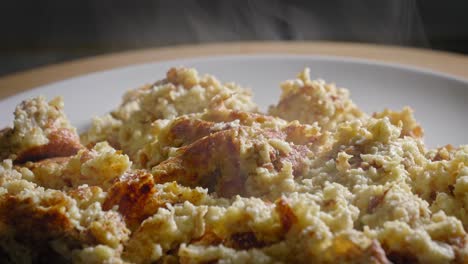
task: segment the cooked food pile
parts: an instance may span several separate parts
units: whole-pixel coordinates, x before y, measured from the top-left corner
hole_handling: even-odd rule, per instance
[[[468,193],[468,146],[426,149],[422,140],[423,133],[408,107],[398,112],[388,110],[368,116],[350,100],[348,91],[320,80],[312,80],[307,68],[294,79],[283,82],[281,99],[265,113],[260,112],[249,91],[232,83],[222,83],[212,76],[200,76],[194,68],[171,68],[164,79],[126,93],[121,104],[111,113],[93,119],[90,129],[79,136],[64,114],[62,100],[39,97],[22,102],[16,109],[13,126],[0,131],[0,260],[4,263],[178,263],[467,263]]]

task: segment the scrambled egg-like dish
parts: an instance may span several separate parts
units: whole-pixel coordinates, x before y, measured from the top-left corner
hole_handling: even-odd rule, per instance
[[[468,193],[468,146],[426,149],[422,140],[422,131],[408,107],[398,112],[388,110],[368,116],[350,100],[348,91],[320,80],[311,80],[307,68],[294,79],[283,83],[280,101],[262,114],[253,101],[250,92],[232,83],[221,83],[213,76],[200,76],[195,69],[175,68],[169,70],[165,79],[126,93],[120,106],[107,115],[94,119],[89,130],[79,136],[65,116],[60,97],[48,102],[42,96],[25,101],[16,108],[13,127],[0,130],[0,262],[9,263],[240,263],[467,263]]]

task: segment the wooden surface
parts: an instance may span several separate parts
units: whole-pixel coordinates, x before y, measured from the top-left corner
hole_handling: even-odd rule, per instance
[[[39,68],[23,72],[13,74],[0,78],[0,98],[4,98],[19,92],[45,84],[93,72],[135,64],[157,61],[193,57],[202,57],[220,55],[251,54],[263,54],[267,53],[286,54],[322,55],[350,57],[384,62],[397,63],[429,69],[468,79],[468,56],[458,54],[410,48],[362,44],[327,42],[243,42],[239,43],[211,44],[182,46],[159,48],[125,52],[88,58]]]

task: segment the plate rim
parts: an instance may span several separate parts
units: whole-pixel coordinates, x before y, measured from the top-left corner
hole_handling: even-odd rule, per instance
[[[27,89],[0,99],[0,103],[3,103],[16,97],[40,89],[53,85],[59,85],[63,83],[91,77],[95,75],[99,75],[115,71],[128,70],[137,67],[142,67],[159,64],[167,64],[174,63],[174,67],[179,66],[188,66],[180,63],[180,62],[189,61],[189,63],[196,63],[196,61],[222,61],[227,59],[246,60],[257,59],[259,58],[264,60],[273,59],[275,60],[280,59],[290,60],[301,59],[319,60],[335,62],[355,63],[370,66],[372,66],[402,70],[424,75],[432,76],[460,83],[468,87],[468,78],[458,76],[448,73],[442,72],[428,68],[421,67],[412,65],[361,58],[348,57],[344,56],[324,55],[318,55],[312,54],[308,55],[285,53],[262,53],[260,54],[235,54],[223,55],[201,56],[163,60],[159,60],[116,67],[92,72],[67,78],[61,80],[53,81]],[[212,74],[208,72],[203,74]]]
[[[451,52],[404,46],[388,45],[373,43],[340,42],[326,41],[236,41],[234,42],[191,43],[179,45],[155,47],[133,50],[126,50],[76,59],[42,66],[6,75],[0,77],[0,98],[5,98],[15,94],[48,84],[63,80],[81,76],[96,72],[128,66],[167,60],[182,59],[228,55],[261,54],[280,54],[321,55],[345,57],[356,59],[361,58],[381,62],[386,62],[417,66],[439,72],[447,73],[461,77],[468,78],[468,56]]]

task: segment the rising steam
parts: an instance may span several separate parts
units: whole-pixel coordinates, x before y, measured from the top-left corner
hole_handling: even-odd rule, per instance
[[[418,10],[416,0],[367,1],[308,1],[250,0],[245,1],[211,0],[193,0],[189,1],[154,1],[145,5],[130,6],[118,5],[109,6],[99,1],[95,2],[96,16],[104,18],[96,26],[97,34],[105,46],[115,49],[126,49],[178,44],[209,42],[254,40],[320,40],[366,42],[388,44],[427,46],[427,42]]]

